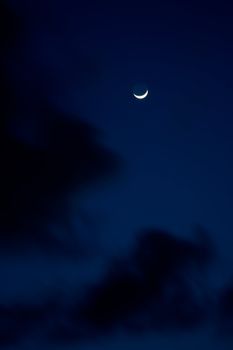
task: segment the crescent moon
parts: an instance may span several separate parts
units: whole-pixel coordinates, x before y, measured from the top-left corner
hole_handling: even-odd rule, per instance
[[[147,98],[147,96],[149,92],[148,89],[143,95],[139,95],[133,94],[135,98],[140,99],[144,99],[146,96]]]

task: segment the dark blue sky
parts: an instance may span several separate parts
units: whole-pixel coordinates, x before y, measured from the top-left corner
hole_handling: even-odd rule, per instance
[[[71,113],[73,120],[78,116],[98,127],[103,134],[106,145],[117,152],[124,159],[124,166],[119,176],[107,185],[88,192],[83,198],[83,205],[96,222],[95,229],[98,235],[98,254],[93,259],[77,264],[63,258],[29,253],[17,258],[7,253],[2,258],[2,300],[39,297],[49,289],[56,286],[67,295],[75,292],[74,286],[85,280],[97,275],[104,265],[105,259],[124,251],[128,247],[132,247],[137,230],[142,227],[152,226],[166,229],[181,237],[190,238],[197,223],[208,229],[219,254],[215,269],[211,270],[215,285],[232,275],[233,224],[232,220],[233,196],[233,164],[232,160],[233,144],[232,132],[233,128],[233,88],[232,9],[229,4],[171,0],[147,2],[88,2],[44,0],[32,2],[28,0],[16,1],[9,1],[26,23],[26,29],[20,43],[22,50],[13,50],[11,74],[14,79],[14,86],[28,115],[35,115],[32,123],[30,117],[25,117],[18,131],[31,142],[41,142],[38,124],[40,99],[46,97],[50,104],[62,111]],[[159,335],[145,338],[136,344],[134,339],[110,339],[108,348],[122,347],[142,349],[147,344],[149,349],[157,345],[164,349],[202,348],[219,349],[203,330],[190,336],[174,334],[174,343]],[[139,101],[133,97],[134,84],[147,84],[150,93],[145,100]],[[227,350],[228,342],[220,347]],[[80,279],[77,283],[77,273]]]
[[[95,82],[86,87],[81,86],[69,98],[68,108],[80,109],[86,117],[106,131],[109,141],[127,160],[127,177],[113,195],[101,195],[103,203],[111,212],[116,241],[122,229],[132,233],[134,227],[150,223],[167,227],[174,230],[178,233],[187,234],[194,223],[201,223],[210,229],[226,255],[231,257],[232,235],[231,207],[232,189],[232,152],[233,146],[232,135],[232,51],[231,47],[232,31],[228,9],[212,4],[206,5],[172,1],[168,3],[141,6],[129,4],[109,8],[104,6],[98,10],[83,10],[83,14],[89,13],[89,22],[83,17],[80,36],[81,48],[99,64],[100,73]],[[135,83],[148,83],[150,95],[143,101],[138,101],[132,98],[132,88]]]

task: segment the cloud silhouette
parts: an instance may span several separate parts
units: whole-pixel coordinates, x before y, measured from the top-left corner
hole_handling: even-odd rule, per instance
[[[0,243],[4,250],[4,244],[17,245],[22,242],[40,245],[51,251],[76,251],[83,252],[83,248],[75,238],[70,221],[70,197],[74,193],[78,195],[85,189],[118,174],[122,164],[118,156],[102,145],[99,132],[80,117],[67,114],[52,106],[48,99],[38,93],[37,99],[38,105],[31,108],[33,101],[29,101],[16,87],[14,76],[9,74],[9,64],[13,49],[19,53],[22,48],[20,40],[24,27],[21,19],[2,1],[0,7],[0,47],[1,51],[0,74],[0,114],[0,148],[1,170],[0,199]],[[191,329],[200,325],[206,319],[208,302],[204,294],[203,274],[214,258],[214,249],[208,234],[202,227],[198,227],[196,240],[190,241],[180,238],[167,231],[151,228],[139,230],[134,248],[127,257],[111,262],[107,272],[103,279],[88,289],[82,301],[76,299],[70,307],[54,296],[41,304],[16,304],[0,306],[0,346],[15,344],[35,329],[41,326],[51,342],[65,343],[79,341],[110,332],[119,327],[132,332],[151,330]],[[232,319],[232,290],[227,290],[220,300],[221,317],[228,322]],[[68,244],[66,245],[50,232],[49,225],[55,222],[64,230]],[[80,58],[84,73],[81,79],[86,79],[86,72],[93,74],[94,65]],[[50,78],[49,86],[57,85],[57,80]],[[32,85],[33,92],[38,90]],[[41,85],[46,85],[46,80]]]
[[[179,238],[166,231],[151,229],[140,231],[135,249],[129,257],[121,262],[113,262],[106,275],[101,282],[90,290],[79,311],[82,319],[96,331],[101,333],[112,330],[118,327],[124,327],[134,329],[183,329],[198,326],[206,317],[206,300],[202,289],[206,287],[202,283],[200,266],[204,267],[212,258],[212,253],[200,242],[190,241]]]
[[[18,92],[15,86],[14,76],[10,72],[9,61],[13,66],[17,64],[11,59],[14,48],[19,53],[22,48],[20,37],[24,28],[19,17],[2,2],[1,9],[0,45],[2,50],[0,68],[1,110],[0,141],[1,173],[0,198],[0,239],[3,244],[25,242],[29,244],[35,242],[50,249],[61,247],[65,242],[56,241],[54,236],[48,234],[48,226],[55,223],[63,229],[74,248],[75,243],[74,236],[68,237],[72,230],[69,220],[70,216],[70,201],[73,192],[78,196],[83,189],[106,180],[118,172],[120,165],[120,158],[101,144],[98,130],[77,116],[66,114],[50,104],[38,91],[37,102],[33,110],[30,105],[34,102],[22,97],[21,90],[24,90],[24,84]],[[31,85],[32,90],[37,83],[32,80]]]
[[[233,332],[233,285],[231,284],[224,286],[220,291],[217,306],[217,327],[220,335],[231,336],[232,336]]]
[[[44,333],[55,323],[57,322],[57,316],[59,315],[59,311],[62,310],[63,304],[63,300],[61,300],[55,292],[51,295],[48,295],[47,299],[40,302],[31,303],[23,302],[12,303],[9,305],[4,304],[0,305],[0,345],[3,346],[17,344],[22,340],[34,333],[38,329]]]
[[[83,297],[75,298],[68,303],[61,295],[51,295],[44,301],[39,304],[30,304],[22,303],[0,307],[0,339],[3,345],[19,341],[32,333],[37,329],[41,330],[51,344],[66,344],[88,342],[111,333],[119,328],[132,333],[152,331],[190,330],[199,326],[208,318],[208,300],[205,296],[205,290],[206,286],[202,284],[202,276],[199,266],[205,267],[213,259],[213,255],[204,245],[203,241],[190,241],[177,237],[166,231],[154,229],[140,230],[135,246],[128,256],[111,261],[105,276],[93,285],[88,287]],[[206,257],[201,256],[204,250],[206,253]],[[14,334],[12,340],[10,334]]]
[[[5,346],[14,345],[20,342],[25,336],[31,330],[36,327],[38,323],[42,324],[42,321],[45,321],[45,311],[42,305],[33,306],[31,305],[21,305],[0,305],[0,346]]]
[[[118,161],[117,157],[96,142],[90,127],[86,123],[79,121],[72,122],[55,114],[52,122],[46,122],[46,136],[44,140],[45,145],[37,149],[8,135],[2,140],[0,153],[2,161],[2,171],[1,194],[0,211],[2,238],[9,239],[20,239],[29,232],[33,231],[35,236],[42,232],[45,224],[49,223],[54,217],[66,218],[68,214],[69,202],[69,196],[72,191],[81,191],[85,187],[94,183],[117,170]],[[34,238],[30,236],[26,239]]]

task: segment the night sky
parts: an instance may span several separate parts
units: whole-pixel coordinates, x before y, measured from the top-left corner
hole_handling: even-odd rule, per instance
[[[149,349],[231,349],[233,341],[233,143],[233,8],[228,1],[217,2],[174,0],[134,2],[56,0],[2,0],[0,4],[0,116],[0,157],[1,161],[0,210],[0,277],[0,347],[14,349]],[[149,92],[145,99],[139,100],[132,96],[136,85],[145,85]]]

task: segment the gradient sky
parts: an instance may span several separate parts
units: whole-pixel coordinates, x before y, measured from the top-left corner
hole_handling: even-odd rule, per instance
[[[165,227],[182,234],[189,234],[193,224],[200,223],[209,228],[226,258],[231,258],[232,234],[231,206],[232,196],[232,152],[233,148],[232,133],[232,50],[231,46],[232,30],[228,9],[212,5],[205,6],[181,1],[171,1],[156,4],[134,5],[126,3],[122,6],[96,8],[92,10],[82,9],[81,25],[77,19],[80,29],[81,50],[99,64],[100,71],[96,81],[87,86],[80,86],[64,103],[65,108],[74,108],[105,131],[110,144],[126,159],[127,167],[125,178],[112,194],[108,192],[105,197],[102,191],[97,201],[108,211],[107,216],[118,242],[119,232],[126,231],[130,234],[137,226],[153,224]],[[146,83],[149,87],[149,97],[142,101],[137,101],[132,96],[132,89],[135,83]]]
[[[208,229],[215,243],[220,256],[216,267],[214,281],[218,283],[232,274],[233,223],[232,219],[233,199],[233,164],[232,160],[233,144],[233,89],[232,8],[224,2],[214,3],[175,0],[146,2],[84,2],[80,5],[77,1],[38,1],[32,2],[28,0],[16,1],[10,0],[14,7],[25,17],[28,27],[27,34],[23,40],[25,50],[20,60],[20,68],[13,73],[17,77],[18,90],[23,80],[24,88],[21,92],[28,99],[31,110],[36,111],[38,101],[34,95],[38,90],[48,96],[51,103],[92,123],[103,131],[107,145],[118,152],[125,160],[125,167],[116,182],[89,193],[84,199],[84,205],[96,219],[101,249],[100,264],[107,257],[125,250],[132,243],[135,232],[141,227],[150,226],[166,228],[179,235],[191,238],[195,224],[200,224]],[[71,287],[76,284],[77,273],[84,277],[99,273],[91,264],[75,267],[69,262],[43,257],[29,256],[16,261],[8,256],[2,266],[3,289],[2,294],[3,299],[34,295],[58,283],[65,283]],[[125,348],[130,349],[159,349],[228,349],[228,344],[218,344],[202,330],[194,334],[181,336],[176,334],[168,341],[165,337],[147,337],[139,341],[123,338],[111,339],[103,345],[105,349]],[[132,96],[134,84],[146,84],[149,89],[149,96],[140,102]],[[14,276],[34,276],[35,282],[30,284],[21,277],[12,290],[12,281],[8,280],[9,266]],[[51,278],[44,280],[44,270]],[[30,270],[28,261],[37,270]],[[40,80],[41,74],[49,79]],[[30,90],[32,80],[34,89]]]

